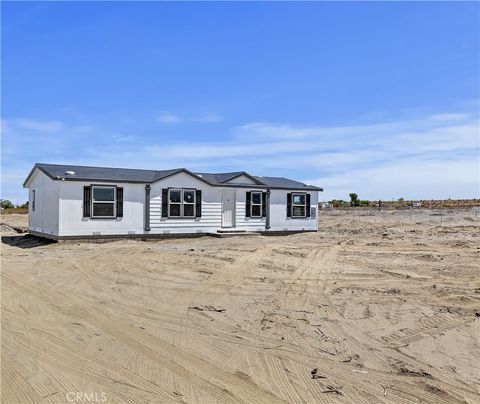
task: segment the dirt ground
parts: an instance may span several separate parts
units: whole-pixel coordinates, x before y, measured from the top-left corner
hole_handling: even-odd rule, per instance
[[[255,236],[186,239],[149,242],[127,240],[102,244],[51,244],[18,234],[3,226],[1,281],[1,334],[2,403],[57,403],[80,402],[139,403],[378,403],[480,403],[480,211],[468,210],[421,211],[320,211],[320,232],[277,237]],[[2,223],[26,227],[26,215],[3,215]]]

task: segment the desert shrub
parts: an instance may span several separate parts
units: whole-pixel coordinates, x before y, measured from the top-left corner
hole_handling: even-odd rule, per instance
[[[342,200],[337,200],[335,199],[328,202],[334,207],[342,207],[347,205],[348,204],[347,202]]]
[[[28,214],[28,208],[24,208],[17,207],[13,208],[6,209],[1,213],[4,214]]]

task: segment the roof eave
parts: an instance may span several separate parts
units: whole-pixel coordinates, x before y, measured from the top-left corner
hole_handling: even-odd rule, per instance
[[[212,183],[190,171],[184,168],[181,168],[167,175],[149,182],[147,183],[154,183],[170,177],[179,173],[182,172],[196,179],[209,185],[213,185]]]
[[[229,184],[225,182],[219,183],[215,183],[207,180],[199,176],[185,168],[176,169],[167,175],[157,179],[143,181],[141,180],[127,180],[113,179],[91,178],[61,176],[53,176],[46,170],[42,168],[42,163],[36,163],[33,167],[23,183],[23,187],[28,188],[27,183],[33,175],[36,169],[37,169],[53,180],[76,181],[89,181],[112,182],[132,183],[143,184],[152,184],[182,172],[208,185],[218,187],[254,188],[283,190],[302,191],[313,191],[322,192],[324,188],[312,186],[295,187],[277,186],[270,186],[264,183],[252,176],[247,172],[243,171],[231,177],[225,181],[229,181],[242,175],[244,175],[251,179],[256,183],[254,184]]]
[[[26,178],[23,183],[23,188],[27,188],[28,187],[27,184],[30,179],[33,175],[36,169],[37,169],[49,177],[50,179],[55,180],[56,178],[52,176],[45,170],[41,167],[41,163],[36,163],[31,170]]]

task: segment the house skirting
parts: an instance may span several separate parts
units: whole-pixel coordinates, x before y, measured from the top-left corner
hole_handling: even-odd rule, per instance
[[[29,229],[29,234],[35,236],[52,240],[60,243],[67,242],[86,242],[99,243],[113,241],[122,239],[126,239],[142,241],[169,239],[194,238],[207,236],[214,237],[227,237],[244,235],[255,235],[282,236],[299,233],[316,232],[316,230],[296,230],[274,231],[249,232],[233,233],[226,234],[222,233],[181,233],[159,234],[129,234],[107,235],[79,235],[61,236],[30,230]]]

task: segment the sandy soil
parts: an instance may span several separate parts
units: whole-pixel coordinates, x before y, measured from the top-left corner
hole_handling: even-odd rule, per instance
[[[147,242],[121,241],[103,244],[51,244],[13,233],[3,236],[1,281],[2,332],[2,403],[51,403],[86,402],[86,398],[115,403],[281,403],[377,403],[433,403],[480,402],[480,212],[476,219],[472,210],[440,211],[419,210],[382,212],[368,211],[321,212],[319,233],[276,237],[252,236]],[[21,219],[7,215],[1,221],[21,226]]]

